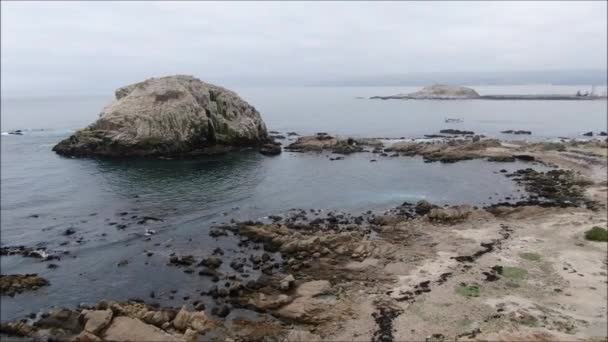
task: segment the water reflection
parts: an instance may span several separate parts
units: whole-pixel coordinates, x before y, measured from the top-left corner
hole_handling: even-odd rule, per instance
[[[137,197],[143,203],[149,206],[180,206],[180,210],[201,210],[210,206],[214,203],[221,203],[228,199],[232,201],[248,197],[265,178],[264,157],[255,152],[249,151],[192,160],[126,160],[122,161],[104,160],[98,160],[95,165],[100,175],[103,179],[109,191],[124,197]]]

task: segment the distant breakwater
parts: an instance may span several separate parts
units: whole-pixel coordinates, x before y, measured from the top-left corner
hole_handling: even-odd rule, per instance
[[[471,99],[492,100],[570,100],[579,101],[602,100],[608,99],[608,96],[583,96],[569,95],[547,94],[545,95],[484,95],[473,97],[445,97],[433,96],[426,97],[402,95],[382,96],[374,96],[369,99],[376,99],[387,100],[391,99],[410,100],[467,100]]]

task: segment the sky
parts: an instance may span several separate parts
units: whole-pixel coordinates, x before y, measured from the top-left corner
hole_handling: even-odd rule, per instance
[[[228,83],[285,82],[304,84],[343,77],[400,74],[416,72],[482,72],[575,69],[607,69],[607,1],[533,2],[529,1],[479,2],[109,2],[11,2],[1,1],[1,77],[3,93],[106,91],[151,77],[175,74],[192,74],[204,80]]]

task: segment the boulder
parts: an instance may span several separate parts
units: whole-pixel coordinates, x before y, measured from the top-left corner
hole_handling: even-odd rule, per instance
[[[97,334],[109,325],[113,316],[113,312],[109,309],[104,310],[94,310],[90,311],[85,309],[82,313],[86,322],[85,325],[84,330],[93,334]]]
[[[259,152],[264,155],[268,155],[272,156],[273,155],[277,155],[281,154],[282,150],[281,145],[276,143],[266,143],[261,146]]]
[[[224,88],[203,82],[191,76],[178,75],[150,79],[118,89],[115,93],[115,100],[104,108],[97,121],[57,144],[53,150],[61,155],[83,157],[97,156],[101,157],[192,156],[219,153],[239,147],[260,146],[270,141],[265,125],[258,111],[235,93]]]
[[[114,341],[118,342],[127,341],[138,341],[161,342],[174,342],[180,341],[182,340],[152,325],[144,323],[138,319],[128,317],[120,316],[115,318],[114,318],[111,324],[104,333],[103,339],[109,341]]]

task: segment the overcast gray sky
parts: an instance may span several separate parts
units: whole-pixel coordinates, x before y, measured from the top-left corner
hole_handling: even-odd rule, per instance
[[[402,2],[216,2],[3,2],[1,18],[2,92],[74,89],[108,90],[149,77],[178,73],[193,74],[205,80],[300,79],[304,82],[331,77],[417,72],[541,70],[554,69],[606,69],[607,49],[607,3],[603,1],[579,2]]]

